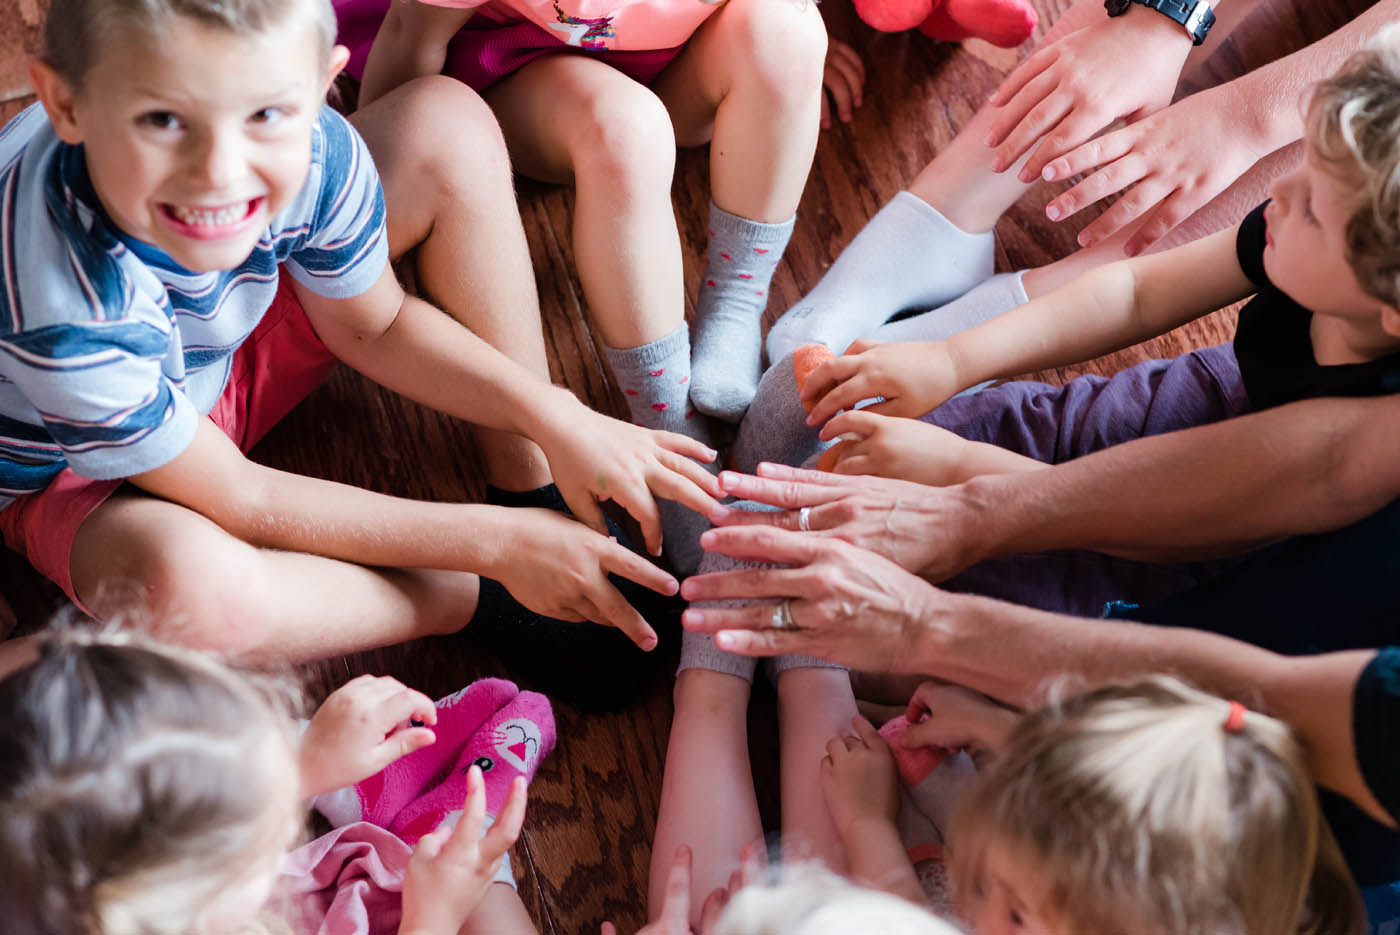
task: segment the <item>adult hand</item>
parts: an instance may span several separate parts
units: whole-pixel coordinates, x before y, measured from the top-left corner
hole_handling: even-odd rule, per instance
[[[985,143],[997,149],[992,160],[993,171],[1003,172],[1031,151],[1018,177],[1027,184],[1039,177],[1045,164],[1082,143],[1118,119],[1138,120],[1170,104],[1192,42],[1179,25],[1154,11],[1133,7],[1124,15],[1103,20],[1073,32],[1036,52],[1008,75],[988,103],[1000,111],[993,118]]]
[[[643,650],[651,650],[657,643],[656,633],[608,580],[608,574],[616,574],[663,594],[675,594],[679,585],[670,574],[607,537],[597,533],[559,513],[546,509],[510,508],[509,536],[496,551],[499,558],[487,571],[487,576],[499,581],[517,601],[538,614],[575,622],[584,620],[621,629]]]
[[[854,342],[843,355],[830,359],[813,370],[802,387],[801,398],[812,405],[807,421],[810,426],[820,425],[842,410],[849,410],[862,400],[884,396],[884,401],[868,406],[862,410],[891,416],[918,417],[928,412],[965,387],[960,384],[956,366],[944,342],[883,342],[867,339]]]
[[[849,45],[834,38],[829,38],[823,78],[823,94],[821,98],[821,126],[825,129],[831,126],[831,113],[833,109],[842,123],[849,123],[852,119],[852,110],[862,105],[862,91],[866,78],[863,62],[857,52]]]
[[[835,827],[842,841],[849,841],[853,829],[862,824],[893,824],[897,819],[900,800],[898,771],[889,746],[867,719],[856,715],[851,722],[857,734],[834,737],[827,744],[827,753],[820,765],[821,788]]]
[[[906,745],[912,747],[937,747],[950,750],[964,750],[973,754],[993,752],[1001,748],[1007,735],[1021,717],[1019,713],[996,703],[979,693],[957,685],[932,682],[924,682],[918,687],[907,708],[906,716],[910,723],[902,738]]]
[[[963,495],[963,487],[939,488],[898,480],[866,476],[852,477],[765,463],[758,466],[759,477],[724,471],[719,480],[723,489],[737,497],[781,508],[779,512],[729,510],[716,517],[716,526],[754,525],[801,531],[817,539],[839,539],[874,553],[932,581],[943,580],[992,553],[981,539],[988,526],[979,515],[979,508]],[[711,550],[721,531],[713,528],[702,535],[701,546]]]
[[[786,568],[756,567],[690,577],[682,585],[682,595],[690,601],[745,599],[771,601],[737,608],[687,608],[682,617],[685,629],[715,634],[718,647],[741,655],[766,656],[794,653],[813,655],[858,669],[903,673],[916,663],[915,646],[946,609],[946,595],[882,557],[839,540],[757,526],[711,529],[704,544],[709,551],[756,563],[778,563]],[[777,603],[787,600],[795,628],[775,629],[773,624]]]
[[[967,474],[962,459],[969,443],[954,432],[915,419],[885,416],[863,409],[840,413],[823,427],[820,436],[823,440],[843,439],[821,455],[820,470],[849,475],[871,475],[908,481],[924,485],[943,486],[960,482]]]
[[[1050,181],[1098,170],[1047,204],[1047,216],[1052,220],[1061,220],[1112,194],[1129,189],[1112,206],[1078,234],[1079,245],[1088,247],[1139,221],[1141,225],[1124,247],[1129,257],[1142,252],[1231,185],[1265,154],[1252,148],[1250,135],[1239,131],[1245,120],[1231,84],[1198,92],[1141,121],[1091,140],[1045,166],[1043,175]]]
[[[648,549],[655,555],[661,554],[663,532],[655,497],[674,500],[707,517],[719,507],[715,498],[722,495],[713,476],[699,464],[713,461],[717,453],[700,442],[680,434],[647,429],[596,413],[576,401],[551,419],[547,430],[535,439],[543,451],[561,495],[576,517],[596,530],[607,533],[599,501],[614,500],[639,523]]]
[[[403,913],[398,935],[456,935],[479,904],[500,868],[503,857],[520,835],[526,806],[526,783],[523,776],[514,778],[504,805],[489,829],[485,829],[485,789],[480,767],[469,767],[464,812],[454,827],[447,823],[419,840],[404,879],[402,893]]]
[[[303,796],[310,797],[355,783],[379,772],[395,760],[436,741],[430,726],[437,722],[433,700],[391,678],[360,675],[330,694],[313,716],[301,738],[298,758]],[[410,721],[429,726],[411,726]]]

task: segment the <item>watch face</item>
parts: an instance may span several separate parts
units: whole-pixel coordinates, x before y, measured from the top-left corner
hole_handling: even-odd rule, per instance
[[[1124,14],[1131,7],[1132,0],[1105,0],[1105,7],[1109,16],[1118,16]]]

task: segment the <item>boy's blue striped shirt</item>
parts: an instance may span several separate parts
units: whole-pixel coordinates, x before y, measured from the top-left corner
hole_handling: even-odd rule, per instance
[[[323,107],[312,133],[309,174],[303,188],[273,220],[250,256],[235,270],[192,274],[154,246],[127,237],[107,219],[89,182],[83,149],[60,142],[37,104],[0,129],[0,509],[17,496],[42,489],[66,467],[95,480],[131,476],[167,464],[191,442],[199,418],[211,410],[229,379],[233,353],[252,331],[275,297],[281,268],[309,290],[332,299],[359,296],[379,279],[388,261],[383,194],[365,143],[338,113]]]

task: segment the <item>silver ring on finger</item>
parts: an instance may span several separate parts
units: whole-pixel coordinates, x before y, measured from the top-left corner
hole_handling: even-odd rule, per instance
[[[786,599],[774,607],[772,618],[772,628],[779,630],[796,630],[798,627],[793,616],[791,599]]]
[[[799,510],[798,519],[798,530],[805,532],[811,532],[811,506],[804,506]]]

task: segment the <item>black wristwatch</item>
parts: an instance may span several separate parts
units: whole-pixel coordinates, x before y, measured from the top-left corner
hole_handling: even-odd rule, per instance
[[[1204,42],[1216,18],[1212,8],[1206,0],[1105,0],[1105,7],[1110,17],[1122,15],[1135,3],[1157,11],[1183,26],[1195,45],[1199,46]]]

